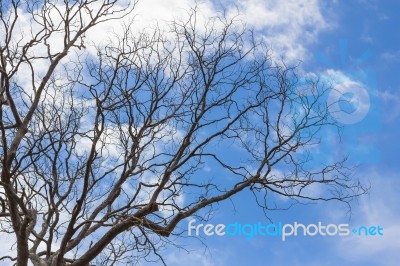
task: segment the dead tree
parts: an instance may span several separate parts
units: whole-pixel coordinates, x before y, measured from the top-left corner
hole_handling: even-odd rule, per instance
[[[158,247],[167,241],[171,234],[181,234],[175,229],[184,218],[200,215],[202,211],[244,190],[252,190],[258,203],[265,211],[269,209],[269,195],[279,195],[295,200],[336,200],[347,202],[366,190],[352,178],[344,160],[320,165],[313,164],[307,149],[320,141],[319,134],[324,127],[335,126],[324,98],[329,88],[315,79],[298,87],[296,68],[272,62],[267,47],[237,21],[220,16],[200,23],[195,9],[187,20],[170,22],[167,29],[154,28],[140,32],[135,28],[135,20],[121,21],[122,34],[112,35],[106,43],[94,44],[85,39],[86,33],[101,30],[102,23],[125,17],[135,5],[122,6],[116,1],[14,1],[8,4],[1,0],[0,53],[1,100],[0,105],[0,172],[0,232],[15,237],[15,256],[4,256],[1,260],[10,260],[21,266],[31,261],[34,265],[88,265],[96,260],[96,265],[110,265],[135,262],[153,253],[158,255]],[[22,35],[19,27],[21,18],[28,20],[28,27]],[[312,193],[317,186],[320,194]],[[210,172],[202,171],[206,165]]]

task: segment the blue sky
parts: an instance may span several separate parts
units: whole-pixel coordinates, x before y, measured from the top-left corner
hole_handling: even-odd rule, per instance
[[[400,58],[400,17],[398,13],[400,2],[387,0],[383,1],[362,0],[338,1],[304,1],[303,8],[308,9],[304,18],[314,13],[316,24],[296,22],[296,17],[285,34],[296,37],[287,40],[298,43],[274,44],[278,52],[290,59],[300,59],[303,63],[301,67],[304,72],[312,72],[330,76],[340,74],[364,85],[370,99],[369,111],[361,121],[345,126],[341,141],[335,138],[325,152],[349,154],[351,162],[359,164],[354,177],[371,184],[370,194],[352,203],[351,214],[345,205],[335,202],[323,202],[305,205],[297,205],[286,211],[272,211],[267,214],[271,221],[267,220],[261,209],[256,207],[250,193],[245,192],[216,207],[213,218],[208,222],[213,224],[238,222],[245,223],[292,223],[296,221],[306,224],[320,222],[327,223],[348,223],[352,227],[381,225],[384,229],[384,236],[357,237],[352,235],[344,237],[293,237],[284,242],[278,237],[256,237],[249,241],[242,237],[205,237],[198,241],[194,239],[180,240],[191,253],[174,249],[166,249],[166,260],[173,265],[339,265],[395,265],[400,258],[399,250],[400,246],[400,197],[397,191],[400,185],[399,174],[400,166],[398,156],[399,145],[398,136],[400,124],[400,85],[398,81]],[[270,6],[278,14],[288,8],[288,15],[292,11],[289,4],[278,3],[271,5],[271,1],[245,1],[238,7],[247,12],[253,12],[249,23],[257,28],[259,34],[266,34],[267,38],[275,41],[283,39],[272,35],[277,33],[268,25],[268,17],[263,17]],[[284,5],[280,9],[275,5]],[[287,19],[281,16],[283,21]]]

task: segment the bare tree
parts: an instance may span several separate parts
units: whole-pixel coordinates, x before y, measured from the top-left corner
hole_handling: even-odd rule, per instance
[[[265,210],[270,209],[268,195],[279,195],[296,200],[336,200],[347,202],[366,190],[352,178],[344,160],[320,165],[313,164],[308,148],[319,143],[318,133],[326,126],[334,125],[324,98],[329,88],[314,78],[299,87],[295,67],[289,67],[282,63],[273,65],[268,49],[237,21],[220,16],[200,24],[195,10],[191,11],[187,20],[170,22],[167,31],[156,28],[138,33],[133,19],[121,24],[123,34],[115,34],[104,44],[85,43],[85,35],[101,23],[126,16],[135,5],[123,6],[114,1],[14,1],[9,4],[1,1],[0,48],[0,125],[1,135],[0,231],[15,238],[16,256],[5,256],[0,259],[15,261],[16,265],[27,265],[29,260],[35,265],[88,265],[95,260],[97,265],[133,264],[153,253],[158,255],[158,246],[167,243],[170,234],[180,235],[177,225],[185,218],[195,216],[205,219],[202,211],[246,189],[252,190],[257,203]],[[30,27],[23,35],[18,25],[21,16],[29,19]],[[202,171],[206,165],[211,168],[210,172]],[[320,192],[314,193],[316,186]]]

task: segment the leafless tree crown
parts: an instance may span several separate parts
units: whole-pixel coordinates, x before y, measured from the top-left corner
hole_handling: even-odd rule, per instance
[[[135,27],[135,20],[121,19],[120,30],[103,37],[104,43],[92,43],[85,37],[91,32],[101,31],[101,27],[112,20],[124,18],[134,9],[136,2],[132,1],[127,6],[111,0],[93,1],[23,1],[0,1],[0,172],[0,231],[14,239],[15,256],[2,256],[3,261],[13,261],[17,266],[27,265],[28,261],[36,265],[115,265],[121,263],[133,264],[152,253],[158,255],[158,247],[167,241],[171,234],[180,235],[177,225],[185,218],[197,215],[204,219],[202,211],[246,189],[254,193],[257,204],[267,211],[270,207],[270,196],[278,195],[295,200],[338,200],[346,202],[366,190],[350,178],[350,172],[343,161],[328,162],[324,165],[312,164],[309,148],[319,144],[319,133],[326,126],[334,125],[324,98],[329,88],[316,79],[311,79],[299,86],[295,68],[273,63],[266,46],[235,20],[221,16],[201,22],[195,9],[188,14],[188,19],[169,23],[167,29],[156,27],[139,32]],[[22,23],[28,23],[29,27],[22,32]]]

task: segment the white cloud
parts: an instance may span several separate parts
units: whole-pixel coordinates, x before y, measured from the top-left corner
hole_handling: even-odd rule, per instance
[[[241,17],[247,24],[256,28],[258,32],[264,34],[264,39],[272,46],[275,58],[283,57],[288,60],[304,60],[307,56],[307,45],[316,41],[319,33],[333,27],[332,23],[327,21],[324,15],[321,7],[319,1],[315,0],[310,1],[304,0],[276,1],[270,0],[266,1],[260,0],[248,0],[239,2],[239,12],[242,13]]]
[[[303,60],[307,58],[307,45],[316,41],[320,32],[330,28],[332,24],[328,23],[317,0],[308,1],[304,0],[299,1],[295,0],[277,2],[272,0],[265,1],[256,0],[238,1],[226,1],[225,8],[229,17],[239,14],[239,18],[247,25],[256,29],[256,38],[263,38],[271,46],[274,59],[279,60],[282,56],[286,61]],[[174,0],[168,1],[146,0],[138,3],[133,12],[122,20],[111,20],[98,25],[96,29],[90,30],[85,34],[84,41],[88,52],[93,55],[97,53],[91,44],[101,45],[111,41],[116,41],[115,35],[121,36],[124,30],[123,24],[134,19],[133,30],[139,32],[146,29],[151,29],[157,25],[165,30],[170,21],[177,19],[187,20],[191,8],[197,7],[199,14],[197,18],[198,30],[201,30],[209,19],[221,14],[223,8],[215,5],[211,0],[198,2],[191,0]],[[23,44],[29,42],[31,36],[40,31],[41,26],[33,21],[30,15],[20,9],[19,19],[16,25],[15,43],[19,41]],[[28,65],[22,65],[16,76],[24,87],[27,94],[31,94],[31,76],[25,74],[30,72]],[[33,64],[36,78],[35,83],[39,84],[50,62],[43,59],[37,59]],[[52,53],[60,52],[63,47],[63,34],[53,34],[46,40],[50,45]],[[29,54],[46,56],[47,48],[43,43],[31,48]],[[70,52],[62,62],[66,63],[77,60],[77,53]],[[52,20],[56,24],[62,18],[53,10]],[[84,53],[84,50],[75,50],[80,53]],[[62,5],[57,6],[62,10]]]
[[[13,235],[2,233],[4,232],[0,232],[0,237],[1,241],[0,248],[0,257],[7,256],[15,256],[15,251],[16,247],[15,243],[15,239],[13,236]],[[8,260],[4,260],[0,261],[0,264],[4,266],[10,266],[14,264],[14,263],[7,259]]]
[[[205,250],[200,247],[200,248],[195,251],[187,252],[183,250],[179,250],[174,252],[170,252],[165,258],[167,265],[182,266],[190,265],[193,266],[212,266],[227,265],[226,262],[229,256],[229,251],[225,250],[221,250],[213,248],[214,249]]]
[[[400,95],[392,92],[388,90],[384,90],[384,91],[378,93],[378,97],[380,98],[382,105],[381,103],[382,109],[382,114],[384,114],[382,117],[383,121],[388,123],[392,122],[396,120],[400,117]]]
[[[383,236],[371,236],[367,237],[351,236],[345,238],[341,238],[337,245],[338,254],[349,261],[357,261],[364,260],[376,265],[396,265],[400,259],[400,255],[398,251],[400,244],[400,215],[398,211],[398,193],[397,189],[400,184],[396,174],[371,171],[367,178],[371,180],[372,189],[370,197],[365,197],[360,200],[359,208],[355,209],[352,217],[351,224],[357,225],[374,226],[380,225],[383,229]]]
[[[167,1],[148,0],[139,2],[132,14],[121,21],[114,20],[103,24],[97,30],[89,32],[86,36],[88,42],[99,44],[107,40],[107,36],[112,38],[114,34],[118,35],[122,33],[121,23],[126,22],[134,17],[134,30],[140,31],[146,29],[151,29],[156,26],[165,30],[170,21],[178,19],[183,21],[189,17],[190,9],[196,7],[198,11],[197,21],[198,30],[202,29],[206,23],[211,18],[222,14],[225,10],[229,17],[236,17],[244,22],[248,27],[256,29],[256,38],[264,38],[272,50],[274,58],[279,61],[282,56],[285,60],[291,61],[296,60],[303,60],[307,58],[307,45],[317,41],[318,35],[321,31],[329,29],[333,27],[333,23],[327,20],[318,0],[309,1],[305,0],[276,1],[270,0],[223,1],[224,7],[215,5],[213,1],[175,0]]]
[[[400,50],[396,50],[398,51],[390,52],[386,52],[381,55],[382,59],[384,59],[386,61],[392,62],[396,62],[400,61]]]

